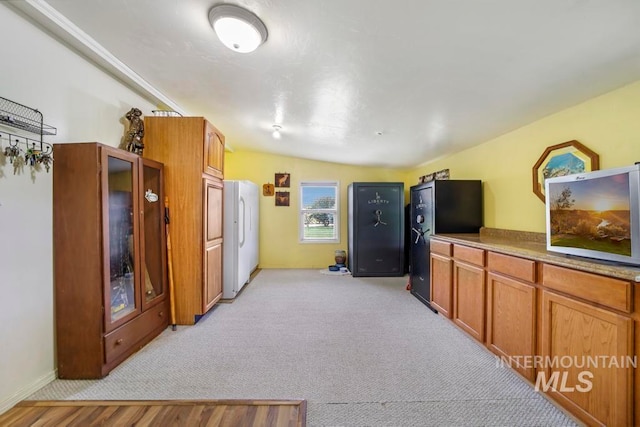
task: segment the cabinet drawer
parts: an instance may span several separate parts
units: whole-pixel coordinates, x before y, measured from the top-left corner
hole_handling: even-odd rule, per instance
[[[543,264],[542,269],[542,284],[546,287],[560,291],[600,304],[622,311],[629,313],[632,311],[631,291],[631,286],[630,282],[612,278],[551,265],[547,264]]]
[[[455,259],[479,266],[484,266],[484,250],[455,244],[453,246],[453,254]]]
[[[161,303],[153,307],[134,319],[108,334],[104,338],[106,363],[109,363],[129,350],[139,341],[152,332],[164,324],[168,326],[168,316],[165,304]]]
[[[431,241],[430,239],[430,251],[431,253],[435,253],[443,255],[450,257],[451,255],[451,243],[444,242],[432,239]]]
[[[489,270],[529,282],[535,282],[535,261],[525,259],[507,255],[491,252],[487,252],[487,265]]]

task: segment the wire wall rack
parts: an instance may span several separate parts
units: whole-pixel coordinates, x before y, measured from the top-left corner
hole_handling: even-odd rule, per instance
[[[0,97],[0,131],[0,141],[7,140],[10,146],[4,148],[4,154],[14,166],[14,172],[23,160],[26,165],[35,166],[42,163],[48,172],[52,159],[53,146],[43,141],[44,135],[57,135],[57,128],[44,124],[42,112],[2,97]],[[11,132],[3,131],[2,127],[16,129],[38,135],[38,139]]]

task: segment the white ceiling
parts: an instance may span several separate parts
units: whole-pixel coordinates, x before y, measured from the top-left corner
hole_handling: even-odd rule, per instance
[[[253,53],[241,54],[226,49],[216,37],[208,21],[208,9],[221,1],[209,0],[9,0],[18,7],[92,57],[121,69],[152,95],[187,115],[205,116],[224,133],[232,149],[251,150],[349,164],[391,167],[412,167],[483,142],[565,108],[640,79],[640,0],[240,0],[232,1],[256,13],[269,29],[268,41]],[[278,141],[271,136],[272,124],[282,125],[282,138]]]

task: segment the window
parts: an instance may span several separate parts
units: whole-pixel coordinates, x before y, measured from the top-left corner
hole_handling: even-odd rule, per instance
[[[301,242],[327,243],[337,243],[340,241],[339,232],[339,197],[338,182],[302,182],[300,185],[300,232],[299,232]]]

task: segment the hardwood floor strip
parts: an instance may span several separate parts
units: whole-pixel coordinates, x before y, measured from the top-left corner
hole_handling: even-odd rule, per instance
[[[209,406],[204,408],[201,420],[201,425],[209,427],[215,427],[219,426],[222,418],[226,409],[226,405],[218,405],[216,406]]]
[[[159,425],[184,425],[222,427],[246,426],[251,427],[306,427],[306,400],[300,400],[181,400],[171,401],[24,401],[0,416],[0,425],[10,427],[61,426],[68,427],[132,425],[141,427]]]
[[[104,411],[102,407],[89,406],[87,407],[82,407],[78,410],[79,414],[78,421],[68,427],[83,427],[88,424],[99,424],[98,420],[101,415]]]
[[[161,412],[162,408],[161,406],[147,406],[145,411],[141,418],[138,420],[137,427],[145,427],[152,426],[153,422],[157,415]]]

